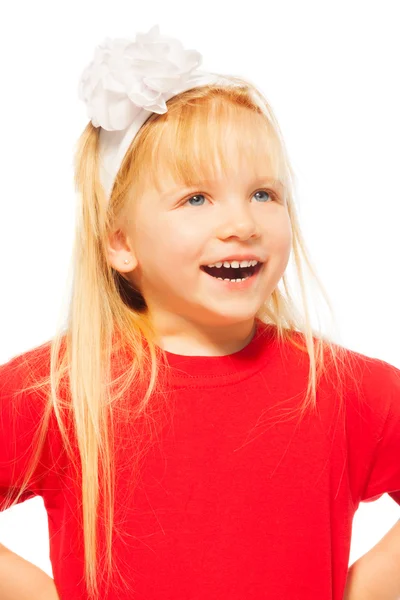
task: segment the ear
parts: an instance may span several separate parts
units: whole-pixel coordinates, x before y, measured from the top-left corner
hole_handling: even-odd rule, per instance
[[[108,238],[108,248],[107,252],[109,264],[116,270],[122,274],[130,272],[134,270],[138,263],[128,238],[119,228],[111,233]],[[128,263],[125,262],[127,259]]]

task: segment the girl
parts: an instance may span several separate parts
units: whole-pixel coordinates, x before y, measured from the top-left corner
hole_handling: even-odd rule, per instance
[[[301,263],[302,255],[313,274],[295,212],[292,171],[277,121],[261,92],[248,80],[199,71],[200,53],[184,49],[178,40],[161,35],[157,25],[134,40],[105,40],[82,75],[79,92],[91,119],[81,137],[76,156],[76,183],[80,198],[74,252],[74,276],[68,323],[50,342],[17,356],[1,367],[0,509],[4,510],[36,495],[42,496],[49,518],[50,552],[57,594],[61,600],[190,599],[342,599],[347,577],[352,520],[360,503],[388,493],[400,505],[400,371],[386,362],[345,349],[311,328]],[[285,274],[292,248],[303,299],[303,311],[297,311]]]

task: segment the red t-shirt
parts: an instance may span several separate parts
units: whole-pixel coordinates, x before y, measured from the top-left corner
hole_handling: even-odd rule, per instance
[[[274,336],[275,327],[260,324],[252,341],[243,350],[227,356],[213,357],[180,356],[167,352],[168,363],[174,368],[168,403],[163,405],[164,425],[158,429],[150,449],[140,459],[140,478],[133,487],[131,443],[139,429],[120,426],[120,444],[115,455],[117,488],[114,556],[119,570],[131,588],[102,592],[101,600],[233,600],[290,599],[342,600],[348,568],[353,516],[360,502],[375,499],[387,492],[400,505],[400,370],[383,361],[350,351],[356,378],[345,378],[344,408],[340,412],[335,379],[323,376],[319,387],[317,412],[308,412],[303,420],[291,411],[302,404],[308,377],[308,357],[288,343],[280,344]],[[54,577],[61,600],[83,600],[83,556],[78,523],[80,486],[61,450],[58,429],[51,427],[40,464],[25,499],[40,494],[48,514],[51,559]],[[18,472],[26,465],[42,405],[35,393],[25,394],[14,429],[10,424],[10,400],[30,359],[41,354],[48,363],[46,346],[28,352],[0,366],[0,509],[4,509],[4,494],[13,482],[12,459]]]

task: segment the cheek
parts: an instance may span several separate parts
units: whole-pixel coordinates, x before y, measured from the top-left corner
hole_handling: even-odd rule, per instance
[[[137,239],[137,247],[138,255],[147,263],[165,264],[166,260],[172,264],[191,263],[197,259],[202,247],[202,240],[198,228],[197,230],[192,226],[182,226],[178,228],[172,223],[167,220],[149,223],[138,232]]]
[[[278,251],[284,254],[286,254],[291,251],[292,245],[292,231],[290,227],[285,230],[285,231],[277,242],[277,247]]]
[[[280,214],[277,218],[269,222],[266,234],[266,238],[268,241],[268,247],[271,253],[287,254],[291,249],[293,238],[291,224],[289,216],[285,210],[285,213]]]
[[[155,242],[165,253],[178,259],[181,258],[187,260],[196,256],[204,243],[204,226],[203,228],[193,222],[193,219],[188,222],[180,222],[179,224],[174,222],[164,222],[163,226],[159,229],[160,234],[158,238]]]

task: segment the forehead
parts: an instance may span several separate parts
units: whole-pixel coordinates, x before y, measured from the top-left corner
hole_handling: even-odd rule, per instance
[[[280,149],[275,140],[267,139],[261,135],[252,139],[249,134],[246,140],[234,139],[228,135],[222,139],[206,139],[200,148],[177,148],[176,152],[172,151],[171,146],[168,147],[169,152],[160,153],[159,159],[150,169],[152,184],[160,194],[184,187],[191,187],[199,185],[206,185],[210,187],[216,187],[229,181],[264,183],[284,187],[284,170]]]
[[[285,154],[280,142],[279,135],[265,116],[254,111],[236,107],[231,109],[225,104],[179,116],[165,123],[158,129],[145,150],[144,158],[134,185],[140,196],[151,190],[160,196],[187,188],[192,188],[201,185],[213,186],[224,185],[228,181],[233,185],[257,185],[257,180],[263,180],[267,184],[285,187],[286,180]]]

